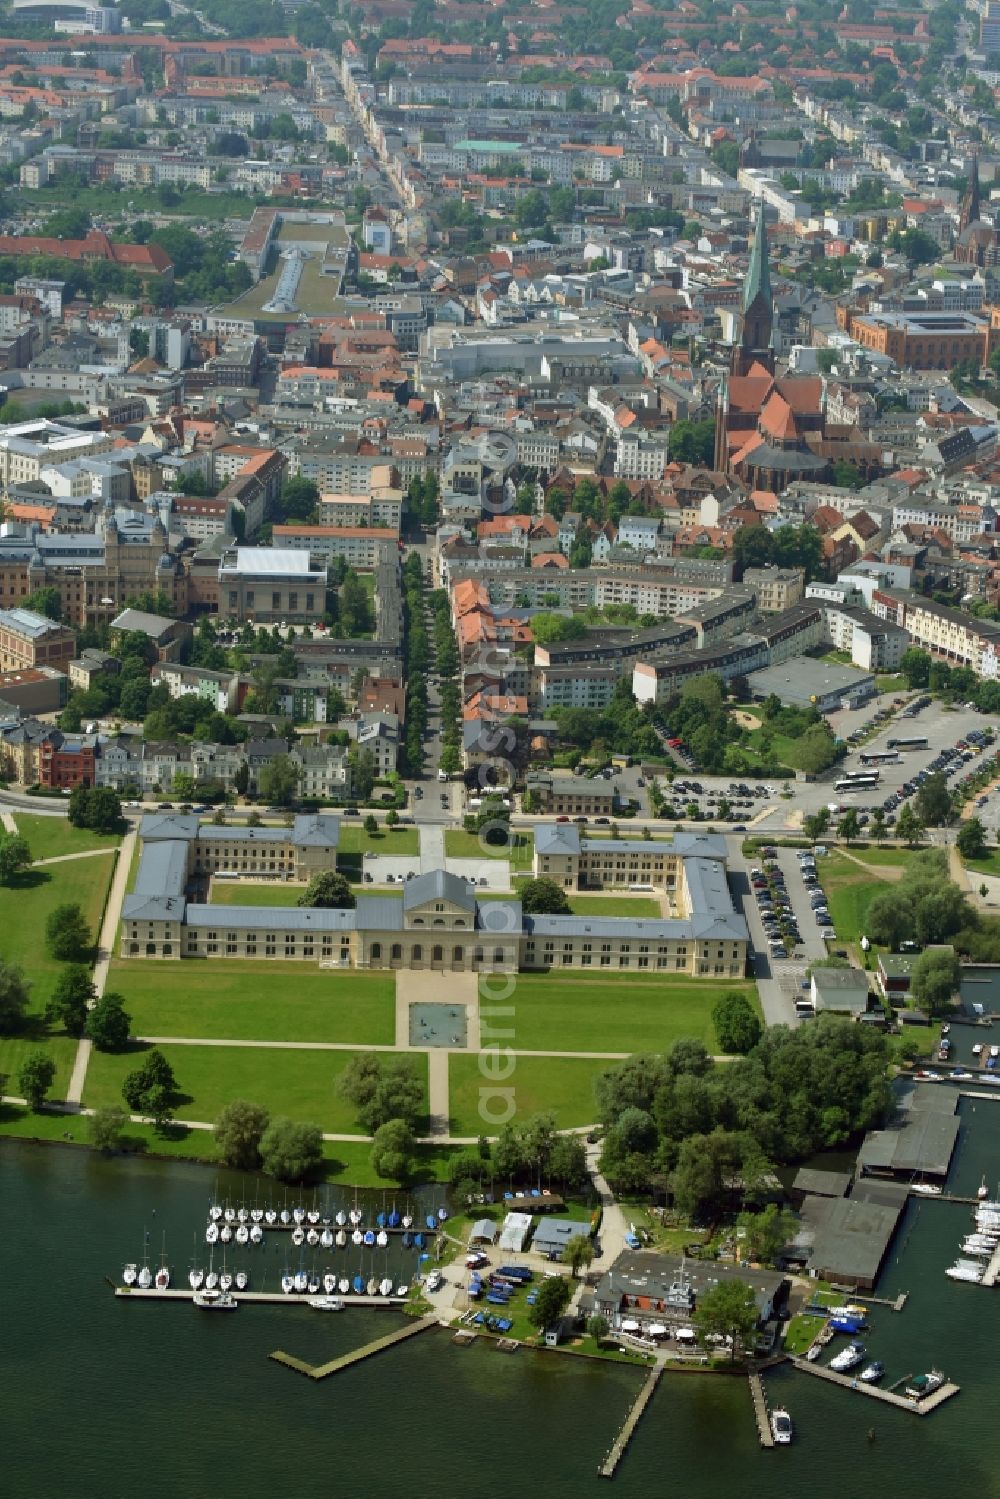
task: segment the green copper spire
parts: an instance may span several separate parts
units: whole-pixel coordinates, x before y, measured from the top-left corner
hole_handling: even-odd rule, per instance
[[[748,312],[755,301],[759,299],[764,300],[769,310],[772,302],[772,294],[769,271],[767,239],[764,211],[764,201],[762,196],[758,202],[756,231],[749,262],[747,277],[744,290],[743,307],[744,315]]]

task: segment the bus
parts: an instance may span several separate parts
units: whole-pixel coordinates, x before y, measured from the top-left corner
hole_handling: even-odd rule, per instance
[[[868,783],[872,778],[876,784],[879,781],[880,773],[878,769],[872,769],[861,771],[850,771],[844,772],[842,779],[847,782],[859,782]]]
[[[890,738],[887,742],[887,748],[902,751],[910,751],[928,749],[929,743],[927,736],[917,736],[902,738]]]
[[[860,763],[864,766],[874,767],[901,762],[901,755],[895,751],[880,752],[872,751],[870,752],[862,752],[860,756]]]
[[[874,773],[870,775],[857,775],[851,779],[841,779],[834,783],[834,791],[840,794],[878,788],[878,773]]]

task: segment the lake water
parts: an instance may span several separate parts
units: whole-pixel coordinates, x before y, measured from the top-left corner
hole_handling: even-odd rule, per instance
[[[145,1226],[154,1263],[164,1232],[175,1277],[185,1276],[196,1230],[201,1263],[206,1210],[220,1177],[205,1167],[131,1159],[105,1161],[86,1152],[0,1141],[0,1297],[2,1301],[0,1467],[4,1499],[38,1499],[63,1492],[77,1499],[241,1497],[292,1486],[393,1496],[414,1486],[498,1492],[526,1484],[551,1496],[663,1493],[697,1499],[733,1494],[843,1499],[846,1483],[914,1499],[1000,1494],[991,1444],[1000,1379],[1000,1294],[945,1279],[970,1209],[929,1200],[910,1205],[879,1291],[911,1293],[903,1314],[877,1309],[866,1342],[894,1378],[937,1365],[962,1386],[961,1395],[924,1420],[782,1368],[766,1377],[772,1400],[788,1405],[797,1428],[791,1449],[761,1452],[744,1379],[671,1375],[664,1378],[610,1489],[596,1471],[640,1382],[636,1371],[540,1352],[504,1356],[483,1340],[463,1350],[435,1330],[317,1385],[267,1360],[274,1348],[321,1362],[396,1325],[395,1313],[357,1310],[326,1318],[304,1308],[243,1306],[235,1316],[205,1316],[188,1305],[117,1301],[103,1279],[141,1255]],[[983,1175],[1000,1177],[1000,1102],[967,1102],[951,1188],[972,1193]],[[277,1276],[290,1254],[285,1235],[273,1235],[250,1266]],[[395,1249],[391,1273],[411,1274],[412,1258]],[[347,1249],[338,1258],[352,1274],[358,1252]],[[421,1215],[440,1197],[428,1193],[419,1198]],[[246,1184],[232,1179],[228,1190],[240,1196]]]

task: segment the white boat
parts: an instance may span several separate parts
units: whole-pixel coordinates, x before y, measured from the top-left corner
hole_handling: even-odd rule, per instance
[[[220,1274],[219,1283],[219,1287],[222,1292],[227,1292],[232,1288],[233,1280],[232,1272],[224,1271]]]
[[[980,1201],[986,1200],[989,1196],[989,1189],[984,1175],[982,1178],[980,1186],[977,1192],[977,1196]]]
[[[793,1432],[793,1426],[790,1415],[785,1409],[777,1407],[771,1412],[770,1421],[772,1433],[775,1444],[784,1445],[791,1443]]]
[[[947,1268],[945,1273],[948,1278],[959,1281],[977,1284],[982,1281],[982,1268],[973,1269],[966,1265],[956,1264]]]
[[[152,1273],[147,1265],[144,1264],[138,1272],[137,1283],[139,1289],[149,1289],[152,1285],[153,1280]]]
[[[374,1296],[378,1294],[378,1281],[372,1276],[367,1283],[366,1291],[369,1296]]]
[[[305,1210],[301,1207],[295,1207],[292,1211],[292,1218],[296,1224],[301,1225],[305,1220],[306,1215]]]
[[[817,1361],[822,1350],[822,1344],[814,1342],[807,1350],[805,1354],[806,1360],[810,1362]]]
[[[407,1283],[401,1283],[397,1285],[395,1293],[397,1297],[406,1297],[409,1291],[409,1287]]]
[[[138,1272],[137,1266],[133,1262],[124,1266],[122,1279],[124,1285],[129,1286],[136,1284]]]
[[[856,1318],[864,1318],[867,1314],[867,1309],[864,1305],[848,1303],[840,1306],[832,1306],[825,1309],[828,1316],[833,1317]]]
[[[204,1290],[196,1292],[193,1297],[193,1304],[200,1309],[225,1311],[236,1310],[238,1305],[236,1298],[227,1292]]]
[[[347,1222],[347,1215],[345,1211],[341,1209],[336,1214],[336,1222],[339,1227],[344,1227]]]
[[[236,1209],[227,1205],[224,1209],[223,1216],[226,1222],[230,1224],[234,1223],[236,1220]]]
[[[325,1249],[332,1248],[334,1243],[334,1236],[332,1231],[329,1227],[325,1227],[320,1236],[320,1245]]]
[[[258,1245],[262,1243],[264,1236],[262,1227],[259,1223],[255,1222],[251,1226],[249,1235],[251,1243]]]
[[[237,1211],[237,1218],[240,1223],[247,1223],[249,1220],[249,1212],[247,1208],[242,1205]]]
[[[391,1295],[393,1291],[393,1283],[390,1277],[384,1277],[379,1284],[379,1292],[383,1297],[387,1297]]]
[[[310,1225],[317,1225],[320,1221],[320,1212],[313,1210],[309,1210],[306,1215],[307,1220]]]
[[[205,1279],[205,1289],[212,1292],[218,1288],[219,1280],[218,1272],[210,1269],[206,1274]]]
[[[246,1223],[240,1223],[237,1228],[235,1234],[235,1239],[238,1244],[245,1244],[249,1242],[250,1232]]]
[[[346,1232],[344,1228],[340,1228],[337,1232],[335,1241],[338,1248],[342,1248],[346,1246],[347,1240]]]
[[[217,1223],[211,1222],[207,1227],[205,1237],[207,1243],[211,1245],[218,1241],[220,1231]]]
[[[248,1272],[242,1270],[235,1273],[235,1286],[238,1291],[245,1291],[249,1283],[249,1277]]]
[[[885,1372],[885,1367],[880,1361],[874,1361],[863,1369],[859,1377],[862,1383],[874,1384],[881,1380]]]
[[[264,1209],[254,1208],[251,1212],[250,1216],[253,1223],[258,1224],[262,1223],[264,1216]]]
[[[282,1224],[287,1225],[291,1222],[291,1215],[288,1209],[285,1208],[280,1211],[280,1220]]]
[[[388,1235],[386,1229],[382,1229],[378,1231],[376,1242],[379,1247],[386,1247],[388,1244]]]
[[[829,1368],[836,1372],[845,1372],[857,1366],[863,1360],[865,1353],[864,1345],[859,1342],[852,1342],[831,1360]]]
[[[921,1182],[912,1184],[910,1190],[913,1192],[928,1196],[940,1196],[942,1193],[942,1186]]]
[[[411,1229],[413,1222],[413,1218],[411,1214],[407,1213],[402,1216],[401,1222],[404,1229]]]
[[[273,1226],[277,1221],[278,1215],[276,1210],[272,1209],[267,1209],[264,1213],[264,1220],[268,1226]]]
[[[281,1289],[284,1294],[290,1294],[294,1289],[294,1277],[288,1273],[284,1273],[281,1278]]]
[[[301,1294],[305,1294],[308,1289],[309,1280],[306,1272],[301,1270],[294,1275],[294,1288],[297,1293]]]
[[[222,1217],[222,1207],[217,1204],[211,1204],[209,1211],[210,1218],[214,1221],[216,1221]]]
[[[307,1293],[313,1296],[318,1295],[321,1289],[321,1282],[318,1276],[310,1276],[307,1285]]]
[[[192,1268],[189,1272],[189,1283],[193,1291],[199,1290],[202,1286],[204,1282],[204,1272],[197,1268]]]
[[[359,1228],[355,1228],[352,1234],[352,1241],[354,1245],[361,1245],[363,1241],[363,1234]]]
[[[349,1215],[351,1224],[355,1226],[361,1222],[363,1217],[362,1211],[355,1207],[355,1208],[351,1210]]]
[[[233,1235],[233,1230],[229,1223],[224,1223],[220,1231],[219,1237],[222,1243],[227,1243],[231,1242]]]
[[[337,1283],[336,1276],[329,1272],[326,1272],[323,1277],[323,1289],[326,1295],[333,1295],[337,1288]]]
[[[978,1057],[982,1055],[983,1049],[982,1043],[975,1043],[972,1047],[972,1056]]]
[[[294,1245],[301,1246],[305,1241],[305,1230],[300,1226],[296,1226],[292,1231],[292,1241]]]
[[[905,1395],[916,1400],[921,1400],[942,1386],[945,1381],[945,1375],[940,1371],[933,1369],[925,1374],[919,1374],[913,1377],[906,1385],[904,1391]]]
[[[156,1272],[154,1283],[156,1289],[161,1290],[165,1290],[169,1288],[170,1280],[170,1272],[166,1265],[162,1265]]]
[[[320,1235],[318,1230],[314,1227],[310,1227],[306,1234],[306,1241],[309,1246],[316,1247],[320,1241]]]
[[[339,1279],[337,1285],[337,1289],[341,1295],[347,1295],[350,1291],[350,1281],[345,1276]]]
[[[311,1308],[323,1312],[339,1312],[345,1309],[342,1301],[333,1295],[326,1295],[321,1297],[311,1297],[308,1304]]]

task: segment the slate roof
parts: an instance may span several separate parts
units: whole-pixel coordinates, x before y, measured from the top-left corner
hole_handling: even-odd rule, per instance
[[[413,880],[407,881],[404,888],[403,905],[406,910],[435,901],[446,901],[460,906],[471,912],[476,906],[475,896],[468,882],[463,878],[440,869],[418,875]]]

